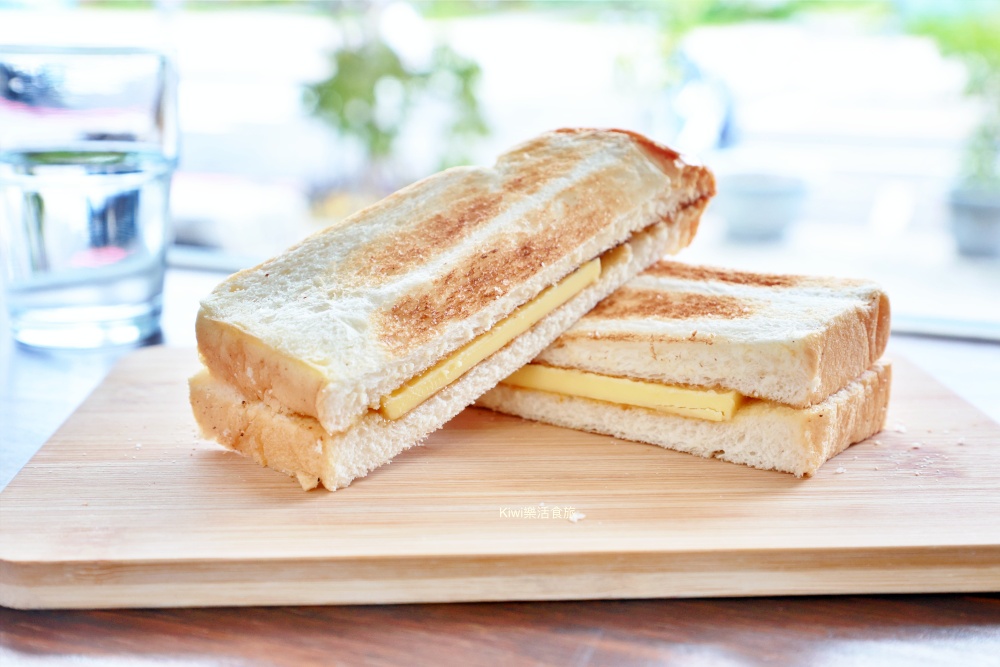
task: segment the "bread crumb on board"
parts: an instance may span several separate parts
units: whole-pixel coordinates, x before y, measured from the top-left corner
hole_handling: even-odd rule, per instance
[[[837,468],[834,472],[834,474],[842,474],[848,471],[847,470],[846,468],[841,466]]]
[[[906,428],[903,424],[899,423],[897,423],[893,426],[893,430],[898,433],[906,433]]]
[[[585,514],[578,512],[573,512],[568,518],[569,522],[576,523],[586,518]]]

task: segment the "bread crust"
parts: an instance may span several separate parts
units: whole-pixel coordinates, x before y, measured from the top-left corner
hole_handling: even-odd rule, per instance
[[[800,407],[814,405],[845,386],[882,357],[890,331],[889,298],[876,284],[864,281],[741,272],[661,260],[598,305],[537,358],[538,363],[610,375],[648,379],[664,383],[734,389],[745,395]]]
[[[541,320],[526,332],[476,366],[456,381],[398,420],[387,420],[374,410],[366,412],[344,431],[330,434],[315,418],[276,409],[274,404],[245,396],[230,384],[215,377],[207,369],[190,380],[190,396],[194,414],[204,436],[254,459],[258,463],[296,477],[305,490],[321,484],[331,491],[346,486],[354,479],[387,462],[404,450],[415,445],[508,375],[528,362],[572,323],[640,270],[654,261],[677,242],[676,235],[690,223],[688,219],[683,226],[659,224],[635,236],[626,246],[613,254],[614,260],[603,272],[599,280]]]
[[[226,378],[245,396],[273,403],[277,408],[290,413],[315,414],[316,407],[315,397],[323,390],[324,378],[321,370],[304,361],[282,354],[272,354],[271,349],[259,339],[244,332],[229,324],[198,318],[195,322],[202,362],[218,377]],[[284,402],[279,404],[272,398],[276,393]]]
[[[717,422],[681,417],[644,408],[631,407],[500,384],[479,399],[475,405],[532,420],[656,445],[709,458],[716,458],[757,468],[788,472],[800,477],[810,477],[828,460],[853,444],[869,437],[883,428],[890,394],[891,366],[887,363],[877,363],[824,401],[806,408],[796,408],[764,401],[752,401],[740,408],[730,421]]]
[[[434,175],[315,235],[280,256],[228,278],[201,303],[196,326],[200,354],[214,376],[233,385],[250,398],[318,419],[329,433],[343,432],[385,395],[476,336],[582,264],[658,221],[667,221],[678,228],[665,252],[676,252],[691,242],[702,209],[715,190],[710,171],[683,161],[674,151],[621,131],[573,130],[549,133],[513,149],[489,169],[461,168]]]

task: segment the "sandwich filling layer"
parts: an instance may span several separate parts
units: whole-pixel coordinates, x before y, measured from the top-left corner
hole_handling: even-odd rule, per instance
[[[545,316],[568,301],[587,287],[597,281],[601,274],[601,259],[595,258],[556,284],[546,289],[532,300],[521,306],[505,319],[420,375],[412,379],[381,400],[379,410],[380,414],[387,419],[398,419],[461,376],[470,369],[525,332]]]
[[[680,416],[719,422],[731,419],[743,401],[742,395],[735,391],[685,387],[620,377],[614,377],[573,369],[560,368],[530,363],[502,381],[502,384],[624,405],[647,408]]]

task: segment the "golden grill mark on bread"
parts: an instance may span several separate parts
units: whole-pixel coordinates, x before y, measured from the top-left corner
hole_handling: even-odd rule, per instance
[[[868,281],[798,275],[799,285],[767,287],[703,280],[656,277],[649,272],[641,274],[624,288],[674,294],[698,294],[733,297],[752,309],[739,317],[688,319],[673,317],[603,318],[598,315],[608,306],[601,304],[535,359],[551,365],[611,375],[621,374],[675,384],[731,387],[746,395],[763,397],[797,407],[806,407],[820,401],[847,384],[875,362],[884,352],[890,329],[889,299],[877,285]]]
[[[664,260],[655,264],[643,273],[649,275],[695,281],[717,281],[731,284],[766,287],[792,287],[800,284],[806,279],[800,276],[788,275],[765,274],[719,269],[709,267],[688,265],[682,263]]]
[[[452,321],[465,319],[496,299],[506,295],[511,289],[539,270],[550,254],[551,248],[546,248],[543,240],[536,236],[521,241],[483,251],[477,258],[462,262],[424,288],[405,295],[394,303],[380,319],[381,338],[391,350],[400,350],[421,344],[429,340]]]
[[[692,293],[673,293],[653,290],[624,287],[603,301],[587,315],[587,319],[671,319],[720,318],[732,319],[750,316],[753,312],[751,305],[747,300],[729,296]]]
[[[381,319],[381,338],[390,349],[403,349],[429,341],[452,321],[465,319],[508,292],[544,267],[563,258],[611,222],[611,218],[621,213],[619,197],[605,198],[576,197],[532,212],[529,217],[537,233],[513,235],[507,244],[487,249],[456,265],[446,274],[425,287],[407,294],[390,306]],[[581,181],[580,187],[585,190],[598,187],[604,177],[603,172],[598,172]],[[558,217],[564,223],[560,226],[542,224],[546,220]]]
[[[413,215],[403,220],[401,225],[378,236],[354,251],[345,261],[345,276],[350,282],[365,285],[381,285],[420,266],[458,245],[472,233],[519,203],[527,200],[548,184],[567,176],[585,159],[596,152],[596,146],[571,157],[562,152],[555,152],[543,142],[537,141],[527,145],[504,161],[503,167],[494,173],[472,168],[460,168],[451,176],[457,183],[449,190],[453,198],[449,208],[427,211],[415,210]]]
[[[498,170],[503,176],[501,187],[506,193],[530,196],[539,192],[546,184],[569,175],[576,166],[598,152],[599,147],[595,144],[588,147],[572,159],[567,159],[566,154],[541,138],[537,138],[524,144],[520,148],[505,155],[498,163]]]
[[[459,243],[478,228],[492,221],[500,211],[504,203],[503,195],[496,192],[469,194],[452,202],[449,208],[424,219],[418,219],[404,230],[391,232],[380,236],[355,251],[347,260],[348,265],[356,270],[352,273],[345,273],[345,277],[363,284],[381,285],[420,266],[433,257],[445,252]]]
[[[565,205],[558,211],[547,209],[536,214],[541,217],[559,215],[571,219],[575,224],[558,229],[547,225],[537,234],[528,238],[515,239],[508,245],[489,249],[457,266],[425,288],[404,296],[387,309],[380,322],[382,340],[391,350],[400,350],[423,343],[432,338],[451,321],[464,319],[496,298],[506,295],[511,288],[537,272],[543,266],[559,260],[603,227],[609,224],[609,218],[620,212],[618,198],[597,200],[587,199],[573,206]],[[686,210],[703,208],[708,198],[700,197],[681,206],[675,216]],[[598,173],[583,181],[585,187],[597,187],[603,177]]]
[[[530,329],[536,323],[599,280],[602,273],[603,260],[593,259],[516,310],[509,316],[425,372],[413,378],[387,396],[382,397],[379,412],[388,419],[398,419],[493,354]]]

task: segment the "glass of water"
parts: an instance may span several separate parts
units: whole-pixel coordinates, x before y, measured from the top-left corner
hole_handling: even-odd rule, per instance
[[[140,49],[0,47],[0,278],[15,340],[34,347],[86,348],[136,343],[158,333],[166,247],[170,237],[169,190],[178,150],[174,71],[164,54]]]

